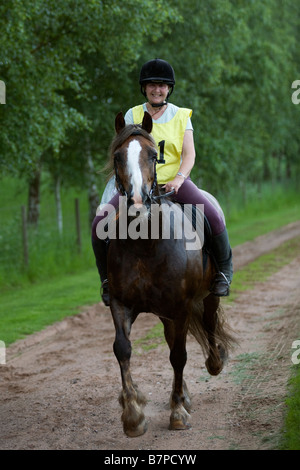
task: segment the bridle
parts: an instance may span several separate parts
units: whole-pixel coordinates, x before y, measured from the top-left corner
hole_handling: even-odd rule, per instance
[[[149,194],[150,201],[154,201],[155,202],[159,200],[170,196],[174,194],[175,190],[174,189],[166,193],[162,194],[154,195],[155,190],[157,187],[157,177],[156,166],[158,161],[156,157],[155,156],[154,163],[154,178]],[[116,184],[117,189],[122,195],[126,195],[128,198],[128,195],[121,181],[118,171],[117,162],[116,164],[116,159],[114,159],[114,168]],[[134,130],[130,136],[129,137],[137,135],[144,135],[138,130]]]

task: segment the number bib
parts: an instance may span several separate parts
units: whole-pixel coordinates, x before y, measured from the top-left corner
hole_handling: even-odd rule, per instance
[[[158,150],[157,178],[158,184],[164,184],[173,179],[176,175],[180,167],[184,133],[185,133],[188,118],[192,116],[192,110],[184,108],[179,108],[174,117],[169,121],[165,123],[157,123],[153,121],[152,135],[156,143]],[[140,105],[133,108],[132,109],[134,124],[141,124],[144,114],[143,105]]]

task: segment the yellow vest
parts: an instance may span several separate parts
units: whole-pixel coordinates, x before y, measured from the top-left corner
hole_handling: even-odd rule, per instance
[[[173,179],[176,175],[180,167],[184,133],[185,133],[188,117],[192,116],[192,110],[184,108],[179,108],[174,117],[169,122],[163,123],[157,123],[153,121],[152,135],[158,147],[158,163],[156,167],[158,184],[164,184]],[[144,112],[143,105],[138,105],[132,109],[134,123],[138,124],[142,123]]]

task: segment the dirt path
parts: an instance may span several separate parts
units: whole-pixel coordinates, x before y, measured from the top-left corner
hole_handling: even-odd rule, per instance
[[[187,431],[168,431],[169,414],[168,403],[172,377],[167,348],[164,343],[147,352],[140,350],[133,355],[132,364],[133,376],[149,400],[145,410],[150,422],[146,435],[133,439],[127,438],[122,432],[119,406],[117,400],[120,387],[119,369],[112,351],[114,330],[109,310],[100,304],[84,309],[82,314],[67,319],[12,345],[7,352],[7,364],[0,367],[0,449],[94,449],[117,450],[145,449],[150,450],[259,449],[276,448],[278,433],[283,423],[284,397],[291,366],[292,342],[299,339],[300,287],[300,248],[298,257],[253,291],[245,291],[234,304],[226,304],[225,309],[231,325],[237,331],[240,342],[220,376],[211,378],[206,371],[200,348],[191,337],[188,343],[188,361],[184,375],[193,399],[192,428]],[[234,249],[235,266],[239,268],[288,239],[300,235],[300,222]],[[142,314],[133,326],[132,340],[143,337],[158,320],[152,315]]]

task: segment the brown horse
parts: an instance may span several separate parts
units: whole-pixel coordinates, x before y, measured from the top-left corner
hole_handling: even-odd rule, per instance
[[[152,120],[149,114],[145,113],[142,125],[126,125],[122,113],[118,113],[115,121],[116,135],[111,147],[111,160],[115,170],[117,188],[123,196],[124,207],[120,207],[113,219],[119,226],[125,209],[127,234],[119,235],[110,240],[108,254],[108,275],[110,298],[110,305],[116,332],[114,344],[114,352],[121,368],[122,388],[119,400],[123,408],[122,419],[125,434],[132,437],[143,434],[147,427],[143,409],[147,401],[132,380],[130,369],[131,346],[130,337],[131,326],[141,312],[151,312],[159,317],[163,324],[165,337],[170,349],[170,361],[174,371],[174,378],[170,401],[171,413],[169,430],[189,429],[191,402],[188,390],[183,377],[183,370],[187,361],[186,344],[187,333],[191,332],[201,346],[206,357],[206,368],[211,375],[218,375],[221,371],[229,348],[233,340],[222,317],[218,298],[210,293],[209,288],[216,269],[208,255],[204,264],[202,248],[188,250],[184,229],[181,237],[174,237],[176,225],[182,223],[182,217],[177,217],[179,209],[176,204],[164,200],[161,191],[156,182],[156,161],[157,153],[155,143],[150,135],[152,128]],[[148,235],[153,232],[153,216],[150,211],[152,206],[159,207],[163,206],[174,208],[175,218],[168,220],[170,237],[162,237],[162,226],[165,222],[165,210],[160,211],[158,236],[152,237]],[[136,226],[138,220],[140,227],[140,236],[130,236],[129,224]],[[143,223],[145,228],[143,236],[141,228]]]

